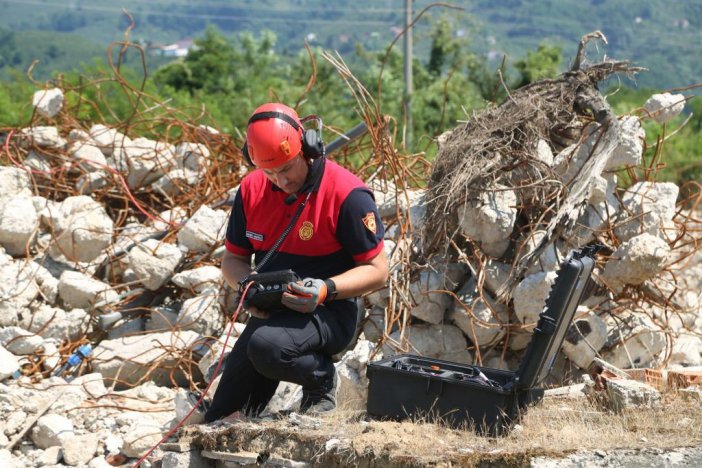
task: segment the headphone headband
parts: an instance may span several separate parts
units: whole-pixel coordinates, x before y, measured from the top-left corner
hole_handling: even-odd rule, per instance
[[[265,112],[260,112],[252,115],[248,122],[248,126],[249,125],[256,121],[260,120],[277,118],[286,122],[290,124],[295,130],[300,131],[302,130],[302,128],[295,119],[286,114],[280,112],[272,111],[267,111]]]

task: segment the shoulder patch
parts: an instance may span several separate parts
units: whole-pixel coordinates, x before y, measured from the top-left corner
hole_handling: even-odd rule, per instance
[[[373,212],[372,211],[368,213],[362,218],[363,223],[368,230],[374,234],[378,233],[377,232],[377,229],[375,216]]]

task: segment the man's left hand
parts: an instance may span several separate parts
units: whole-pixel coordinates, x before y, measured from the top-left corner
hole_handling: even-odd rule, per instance
[[[327,295],[327,287],[322,279],[306,278],[301,281],[288,283],[287,288],[287,292],[283,293],[281,303],[286,307],[293,310],[304,313],[309,313],[314,311],[319,305],[323,303]]]

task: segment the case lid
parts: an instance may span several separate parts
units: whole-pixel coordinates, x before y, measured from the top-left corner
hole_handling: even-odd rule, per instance
[[[558,273],[536,327],[533,336],[518,370],[516,384],[518,388],[525,389],[533,388],[543,380],[550,370],[577,308],[582,300],[594,266],[594,256],[601,246],[593,246],[572,252],[560,265]]]

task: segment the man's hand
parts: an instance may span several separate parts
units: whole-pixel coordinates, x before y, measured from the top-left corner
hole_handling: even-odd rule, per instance
[[[296,311],[304,313],[309,313],[314,311],[318,306],[324,302],[327,296],[327,287],[323,280],[310,278],[306,278],[301,281],[288,283],[287,288],[287,292],[283,293],[281,302],[284,306]]]

